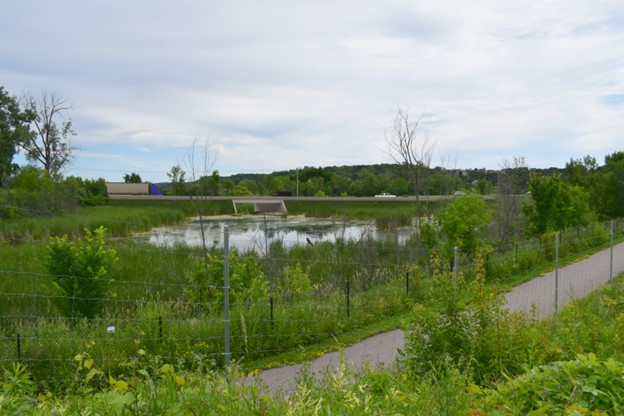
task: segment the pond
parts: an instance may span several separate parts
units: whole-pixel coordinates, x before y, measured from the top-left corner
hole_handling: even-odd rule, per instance
[[[226,224],[229,230],[229,245],[241,251],[247,251],[252,250],[262,252],[266,250],[266,245],[279,240],[286,247],[323,242],[334,242],[340,238],[347,240],[357,240],[369,236],[375,239],[392,238],[403,242],[408,239],[412,232],[411,228],[407,227],[392,231],[385,231],[377,230],[374,221],[351,220],[337,220],[313,218],[302,216],[290,216],[286,217],[272,216],[244,215],[240,216],[220,216],[204,218],[204,230],[207,246],[223,247],[223,229]],[[140,241],[146,241],[153,244],[166,247],[178,244],[185,244],[189,246],[201,246],[202,242],[199,218],[194,218],[188,222],[180,225],[154,228],[149,232],[136,235],[134,239]]]

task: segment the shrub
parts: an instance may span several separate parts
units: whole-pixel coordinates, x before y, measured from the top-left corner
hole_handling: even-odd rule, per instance
[[[555,363],[534,368],[522,376],[501,385],[497,389],[486,392],[484,403],[487,410],[496,410],[497,414],[564,414],[568,415],[577,414],[614,415],[623,413],[621,405],[624,401],[624,364],[612,359],[604,361],[598,360],[594,354],[578,355],[575,360]]]
[[[218,309],[222,308],[224,296],[224,260],[222,255],[214,255],[209,253],[204,257],[192,259],[192,266],[186,277],[190,285],[185,289],[185,293],[189,300],[202,306],[207,306],[208,302]],[[229,272],[230,302],[253,302],[262,299],[268,299],[268,282],[261,268],[253,255],[240,256],[236,250],[232,250],[229,257]]]
[[[53,277],[51,288],[58,308],[65,317],[78,318],[93,318],[102,312],[104,300],[107,298],[108,290],[111,279],[107,277],[108,272],[117,260],[115,249],[105,249],[105,228],[100,227],[92,231],[87,229],[84,239],[80,239],[73,243],[68,240],[67,236],[57,237],[52,237],[48,246],[48,255],[45,260],[45,264],[49,272]]]
[[[462,367],[475,383],[482,385],[497,381],[504,374],[511,375],[521,373],[527,364],[531,365],[546,354],[546,346],[533,346],[534,332],[531,327],[531,320],[520,314],[512,314],[505,307],[502,298],[484,286],[485,272],[483,254],[478,252],[475,261],[475,279],[471,282],[466,282],[460,274],[456,282],[449,270],[436,271],[435,281],[427,304],[417,306],[414,327],[407,333],[406,344],[403,355],[408,371],[414,376],[420,377],[428,375],[444,362],[449,362],[458,368]],[[438,261],[434,257],[433,264]]]

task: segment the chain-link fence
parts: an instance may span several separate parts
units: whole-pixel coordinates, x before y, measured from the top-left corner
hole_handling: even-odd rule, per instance
[[[14,253],[21,258],[22,269],[0,267],[0,365],[5,367],[16,361],[25,362],[38,379],[45,382],[63,382],[73,377],[76,355],[84,353],[99,361],[100,367],[112,372],[126,370],[142,360],[158,360],[192,368],[218,366],[228,362],[267,357],[332,339],[337,336],[410,311],[422,298],[435,267],[470,278],[474,271],[475,254],[459,250],[455,256],[441,247],[426,250],[420,243],[395,239],[378,240],[363,237],[357,241],[285,247],[282,240],[273,242],[265,252],[244,254],[221,247],[200,255],[184,247],[148,247],[144,244],[131,244],[132,255],[117,265],[100,314],[91,319],[59,314],[58,302],[75,302],[76,296],[59,297],[50,290],[53,279],[40,265],[46,243],[34,248],[16,247]],[[559,267],[553,272],[519,286],[507,295],[511,309],[528,309],[535,304],[543,317],[572,297],[581,296],[624,270],[624,246],[613,244],[623,234],[619,223],[609,223],[588,229],[576,230],[501,249],[490,249],[485,257],[486,278],[493,282],[503,282],[514,273],[529,274],[545,261]],[[570,259],[600,249],[598,253],[572,265],[564,266]],[[429,260],[436,255],[441,260],[435,264]],[[224,246],[228,247],[226,231]]]

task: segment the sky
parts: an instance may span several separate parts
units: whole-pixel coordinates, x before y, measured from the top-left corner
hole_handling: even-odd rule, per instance
[[[386,163],[394,163],[387,150],[394,119],[399,109],[408,111],[411,121],[421,117],[417,136],[435,145],[431,166],[466,169],[477,168],[497,169],[515,157],[525,157],[529,168],[564,167],[569,160],[591,155],[602,165],[605,155],[624,150],[624,7],[621,0],[546,0],[527,2],[515,0],[308,0],[217,0],[2,0],[0,21],[0,84],[12,95],[55,93],[73,107],[66,114],[78,134],[71,141],[78,151],[64,174],[120,182],[125,174],[138,173],[144,181],[168,181],[167,173],[177,163],[190,172],[189,155],[195,142],[195,171],[218,170],[222,176],[244,173],[267,173],[298,168]]]

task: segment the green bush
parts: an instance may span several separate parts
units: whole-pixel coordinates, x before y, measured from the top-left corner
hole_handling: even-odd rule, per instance
[[[484,410],[491,411],[504,415],[579,415],[583,414],[602,415],[621,415],[624,410],[624,364],[613,359],[598,360],[594,354],[580,355],[574,360],[536,367],[520,377],[498,386],[495,390],[488,390],[484,396]]]
[[[532,326],[532,320],[521,314],[512,314],[506,308],[501,297],[494,291],[484,285],[485,273],[484,261],[482,252],[478,252],[475,261],[474,280],[468,283],[460,273],[456,280],[448,268],[435,268],[434,283],[427,302],[416,306],[412,328],[408,331],[403,356],[408,372],[417,377],[426,376],[444,362],[449,362],[458,368],[463,368],[473,382],[482,385],[496,382],[503,374],[512,375],[521,373],[527,365],[538,363],[548,354],[548,344],[537,345],[533,342],[537,336]],[[432,263],[437,264],[435,256]]]
[[[185,290],[185,294],[190,301],[201,306],[213,305],[218,310],[222,309],[224,296],[224,259],[222,255],[214,255],[209,253],[205,256],[191,259],[192,265],[186,276],[190,285]],[[240,256],[236,250],[231,250],[229,257],[229,296],[230,302],[256,302],[268,298],[268,282],[261,268],[252,254]]]
[[[45,261],[46,266],[53,279],[51,290],[58,308],[64,316],[74,319],[83,317],[91,319],[102,312],[111,279],[106,276],[117,260],[115,249],[105,249],[105,230],[102,226],[92,231],[85,230],[87,236],[74,242],[69,242],[67,236],[57,237],[52,237],[48,246],[48,255]]]

